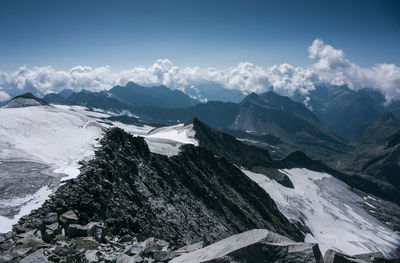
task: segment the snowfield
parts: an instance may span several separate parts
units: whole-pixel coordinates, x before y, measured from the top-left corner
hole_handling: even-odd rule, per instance
[[[343,253],[351,255],[375,252],[381,252],[386,256],[390,257],[400,244],[400,236],[365,211],[363,207],[364,200],[358,195],[352,191],[348,185],[326,173],[317,172],[302,168],[279,170],[288,176],[294,185],[294,189],[285,187],[264,175],[243,170],[245,174],[263,188],[271,197],[275,202],[280,210],[288,219],[298,221],[309,227],[313,235],[307,234],[305,242],[317,242],[323,255],[329,249],[334,249]]]
[[[16,198],[8,200],[0,200],[0,206],[21,207],[18,213],[11,218],[10,217],[0,216],[0,233],[4,233],[9,231],[12,229],[12,225],[16,224],[21,217],[28,214],[33,210],[39,208],[46,200],[52,192],[46,185],[38,190],[35,194],[26,196],[21,198]]]
[[[29,106],[31,107],[7,108],[0,108],[0,161],[11,162],[18,162],[22,164],[37,163],[48,166],[51,174],[44,170],[42,176],[57,177],[53,174],[57,174],[64,180],[76,177],[79,173],[79,161],[92,158],[94,151],[94,147],[99,143],[95,140],[103,135],[102,126],[87,116],[70,110],[47,106]],[[2,210],[12,209],[16,213],[0,215],[0,232],[7,232],[23,216],[42,205],[54,189],[49,189],[50,185],[44,184],[38,189],[38,185],[30,186],[30,180],[19,180],[21,191],[12,191],[11,195],[0,199],[0,206]],[[7,171],[7,175],[3,175],[1,184],[6,190],[10,189],[9,182],[16,182],[16,171]],[[29,103],[24,101],[25,105]]]
[[[57,173],[62,181],[74,178],[79,175],[79,160],[88,160],[93,157],[95,147],[99,145],[97,140],[103,136],[104,129],[115,126],[121,128],[135,136],[143,136],[148,144],[151,151],[169,156],[178,154],[180,146],[187,143],[198,145],[198,143],[194,138],[195,133],[192,125],[186,125],[181,124],[169,127],[156,128],[145,125],[141,126],[129,125],[120,122],[105,120],[110,116],[118,114],[99,110],[91,111],[85,107],[60,105],[46,106],[39,105],[33,100],[22,99],[9,106],[0,108],[0,162],[19,162],[28,165],[32,163],[42,164],[48,166],[51,173],[43,171],[44,176],[54,177]],[[13,195],[0,197],[0,210],[5,211],[12,210],[16,212],[8,215],[4,212],[0,216],[0,232],[7,232],[22,216],[27,214],[32,210],[40,207],[49,196],[56,188],[45,183],[41,185],[30,186],[28,180],[22,180],[24,190],[30,188],[30,191],[12,191]],[[2,180],[0,186],[5,187],[16,181],[15,171],[9,170]]]
[[[34,107],[11,108],[0,108],[0,159],[10,160],[11,159],[36,162],[45,164],[53,167],[55,173],[61,173],[67,175],[67,178],[75,178],[79,173],[78,164],[79,160],[92,158],[94,151],[94,147],[97,143],[96,139],[102,137],[102,126],[92,119],[80,113],[69,110],[47,106],[32,106]]]

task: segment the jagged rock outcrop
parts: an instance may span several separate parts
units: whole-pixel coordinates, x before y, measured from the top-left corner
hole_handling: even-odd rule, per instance
[[[144,139],[140,137],[133,137],[117,127],[107,131],[100,143],[101,147],[96,151],[95,158],[82,166],[80,176],[61,186],[57,191],[41,208],[22,218],[10,237],[1,243],[2,256],[14,253],[19,246],[21,231],[40,241],[32,250],[32,246],[20,255],[13,254],[11,258],[15,261],[25,255],[33,252],[40,248],[45,248],[45,257],[61,260],[68,258],[72,260],[83,257],[96,258],[97,252],[87,252],[102,246],[112,246],[111,253],[118,254],[127,245],[118,245],[120,238],[127,235],[142,240],[149,237],[156,237],[167,241],[171,249],[202,241],[206,244],[212,243],[237,233],[256,228],[264,228],[301,242],[304,237],[299,228],[288,221],[279,211],[270,196],[231,163],[203,148],[185,144],[178,155],[169,158],[162,155],[151,153]],[[102,250],[98,252],[105,257],[107,251]],[[118,262],[127,259],[121,258]]]
[[[325,252],[324,259],[324,263],[391,263],[400,262],[400,259],[387,259],[383,257],[381,253],[375,253],[363,254],[355,255],[351,256],[340,253],[334,250],[329,250]]]
[[[248,145],[238,140],[234,137],[228,134],[213,129],[201,122],[196,117],[185,124],[193,124],[193,128],[195,131],[195,137],[198,141],[200,146],[209,150],[219,157],[224,157],[232,163],[242,167],[244,167],[254,172],[262,173],[287,187],[293,188],[293,184],[286,175],[274,169],[274,161],[270,156],[268,151],[251,145]]]

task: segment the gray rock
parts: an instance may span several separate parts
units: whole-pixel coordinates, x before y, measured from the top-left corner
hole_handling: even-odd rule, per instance
[[[135,238],[128,234],[127,234],[123,236],[119,239],[119,242],[125,243],[126,242],[132,242],[136,241],[136,238]]]
[[[317,244],[297,242],[295,242],[285,237],[264,229],[255,229],[234,235],[203,248],[180,256],[171,260],[170,263],[182,263],[189,262],[194,263],[201,262],[218,263],[239,262],[243,263],[264,262],[276,263],[293,262],[323,263],[322,255]]]
[[[360,254],[351,256],[340,253],[334,250],[330,249],[331,250],[327,250],[324,256],[324,262],[327,263],[382,263],[389,262],[393,263],[396,262],[400,262],[400,259],[385,259],[381,253],[374,253]]]
[[[134,255],[139,255],[144,249],[144,247],[140,246],[132,246],[129,250],[130,251],[126,254],[133,256]]]
[[[100,259],[101,253],[97,250],[88,250],[86,251],[85,252],[85,260],[89,263],[96,263],[100,261]]]
[[[185,253],[189,253],[199,249],[203,248],[203,241],[196,243],[185,246],[178,249],[172,252],[176,255],[181,255]]]
[[[151,256],[156,262],[166,262],[170,260],[175,257],[173,253],[168,251],[154,251]]]
[[[18,257],[18,254],[14,252],[8,252],[0,254],[0,263],[4,263],[9,262],[15,258]]]
[[[66,235],[71,238],[78,237],[83,237],[88,236],[89,229],[85,226],[84,226],[77,224],[71,224],[67,227],[65,228],[66,232]]]
[[[103,254],[103,259],[105,263],[114,263],[116,262],[116,258],[118,258],[114,255],[106,254],[104,256]]]
[[[116,263],[138,263],[143,262],[143,258],[137,255],[135,256],[130,256],[123,254],[119,254],[116,259]]]
[[[99,247],[99,243],[92,237],[77,237],[73,239],[73,241],[76,247],[76,249],[91,250],[95,250]]]
[[[14,233],[19,234],[27,232],[28,230],[24,227],[18,224],[14,225],[13,226],[13,232],[16,232]]]
[[[24,248],[28,248],[34,251],[39,248],[43,248],[45,245],[41,238],[38,237],[35,230],[30,230],[32,231],[29,231],[20,235],[19,238],[16,243],[17,245],[17,247]]]
[[[66,212],[60,216],[60,221],[63,227],[66,228],[71,224],[78,224],[78,218],[74,212],[72,211],[68,211]]]
[[[355,262],[363,263],[367,263],[368,261],[351,258],[351,257],[340,253],[334,250],[329,249],[329,250],[326,251],[324,257],[324,263],[357,263]]]
[[[50,225],[58,222],[58,217],[57,213],[52,212],[48,214],[47,214],[45,218],[43,219],[42,223],[45,225]]]
[[[105,236],[106,236],[108,232],[107,230],[102,223],[96,222],[91,222],[84,226],[88,231],[88,235],[92,236],[93,238],[99,242],[104,242],[105,240]]]
[[[60,234],[61,234],[61,229],[58,223],[57,222],[49,225],[47,225],[43,224],[42,226],[41,233],[43,241],[47,242],[47,243],[51,242],[54,238],[56,236]]]
[[[35,252],[25,257],[18,262],[21,263],[47,263],[48,261],[46,257],[44,255],[43,249],[40,249]]]
[[[321,255],[317,244],[303,243],[286,243],[281,244],[273,243],[269,243],[262,241],[232,252],[220,258],[204,262],[214,263],[237,262],[249,263],[256,262],[286,263],[296,263],[300,262],[315,263],[323,263],[322,255]]]

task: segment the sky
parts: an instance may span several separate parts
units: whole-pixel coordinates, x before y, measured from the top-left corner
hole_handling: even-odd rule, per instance
[[[298,66],[308,66],[307,48],[314,39],[319,38],[338,48],[346,50],[347,57],[359,64],[366,66],[382,62],[400,64],[400,1],[286,1],[203,0],[199,1],[186,0],[134,1],[61,1],[41,1],[1,0],[0,5],[0,70],[5,71],[15,70],[23,65],[30,67],[51,65],[57,69],[65,70],[77,65],[85,65],[93,67],[108,65],[116,69],[122,69],[136,65],[149,65],[158,59],[168,59],[181,66],[213,66],[219,68],[226,68],[243,61],[249,61],[261,66],[271,66],[275,64],[288,63]]]
[[[61,1],[41,1],[1,0],[0,5],[0,101],[7,99],[18,91],[33,88],[45,93],[56,92],[66,88],[77,90],[84,88],[95,91],[110,88],[114,85],[124,85],[128,81],[134,81],[142,85],[163,84],[173,89],[195,88],[211,82],[225,88],[241,90],[245,92],[262,92],[272,88],[283,95],[290,95],[297,91],[305,94],[314,89],[316,83],[324,82],[336,85],[346,85],[354,89],[373,88],[381,91],[388,100],[400,99],[400,1],[390,0],[373,1],[313,0],[294,1],[210,0],[195,1],[191,0],[103,1]]]

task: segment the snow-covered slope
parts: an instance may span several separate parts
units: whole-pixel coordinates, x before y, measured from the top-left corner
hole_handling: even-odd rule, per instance
[[[246,175],[262,187],[272,198],[276,203],[280,211],[289,219],[298,221],[309,227],[312,233],[306,236],[306,242],[318,242],[321,252],[324,254],[327,249],[334,249],[349,255],[381,251],[385,256],[390,256],[400,243],[400,236],[373,217],[366,212],[362,204],[367,202],[351,190],[349,186],[328,174],[313,171],[306,169],[295,168],[279,170],[286,174],[294,185],[294,189],[287,188],[263,175],[244,170],[243,171]]]
[[[195,138],[195,132],[193,128],[193,124],[178,124],[178,125],[156,128],[147,125],[139,126],[126,124],[116,121],[105,120],[103,119],[117,114],[112,112],[105,112],[100,110],[90,111],[86,108],[81,106],[76,106],[56,105],[57,108],[61,108],[67,110],[73,110],[101,123],[105,127],[110,127],[115,126],[123,129],[127,132],[135,136],[140,136],[144,137],[149,147],[152,152],[170,156],[177,155],[179,152],[179,147],[184,144],[192,144],[197,146],[198,142]]]
[[[195,132],[193,128],[193,124],[189,124],[187,125],[183,124],[179,124],[174,126],[164,127],[152,130],[148,134],[144,135],[145,139],[148,144],[151,151],[169,156],[176,155],[179,151],[179,147],[184,144],[192,144],[198,147],[198,142],[195,138]]]
[[[70,177],[75,177],[79,174],[78,165],[79,160],[90,158],[94,152],[93,146],[97,143],[95,139],[101,137],[102,131],[102,127],[90,118],[77,112],[46,106],[40,106],[36,107],[10,108],[0,108],[0,159],[11,160],[19,160],[37,162],[49,165],[54,168],[54,172],[66,174]]]
[[[41,105],[40,102],[37,101],[33,99],[25,98],[17,98],[10,101],[6,106],[5,104],[4,108],[16,108],[34,106],[39,106]]]
[[[102,126],[90,118],[74,111],[48,106],[28,106],[30,107],[0,108],[0,162],[7,163],[20,163],[17,165],[26,167],[24,171],[24,180],[13,168],[0,176],[2,191],[0,195],[0,232],[10,231],[12,224],[16,223],[20,217],[27,214],[33,209],[38,208],[48,197],[57,185],[60,177],[67,179],[75,177],[79,174],[79,161],[91,158],[94,153],[94,147],[97,143],[96,139],[102,137]],[[39,163],[44,167],[34,178],[30,178],[31,173],[28,169],[34,169],[31,164]],[[48,176],[52,179],[44,179]],[[19,183],[19,187],[14,186]]]

